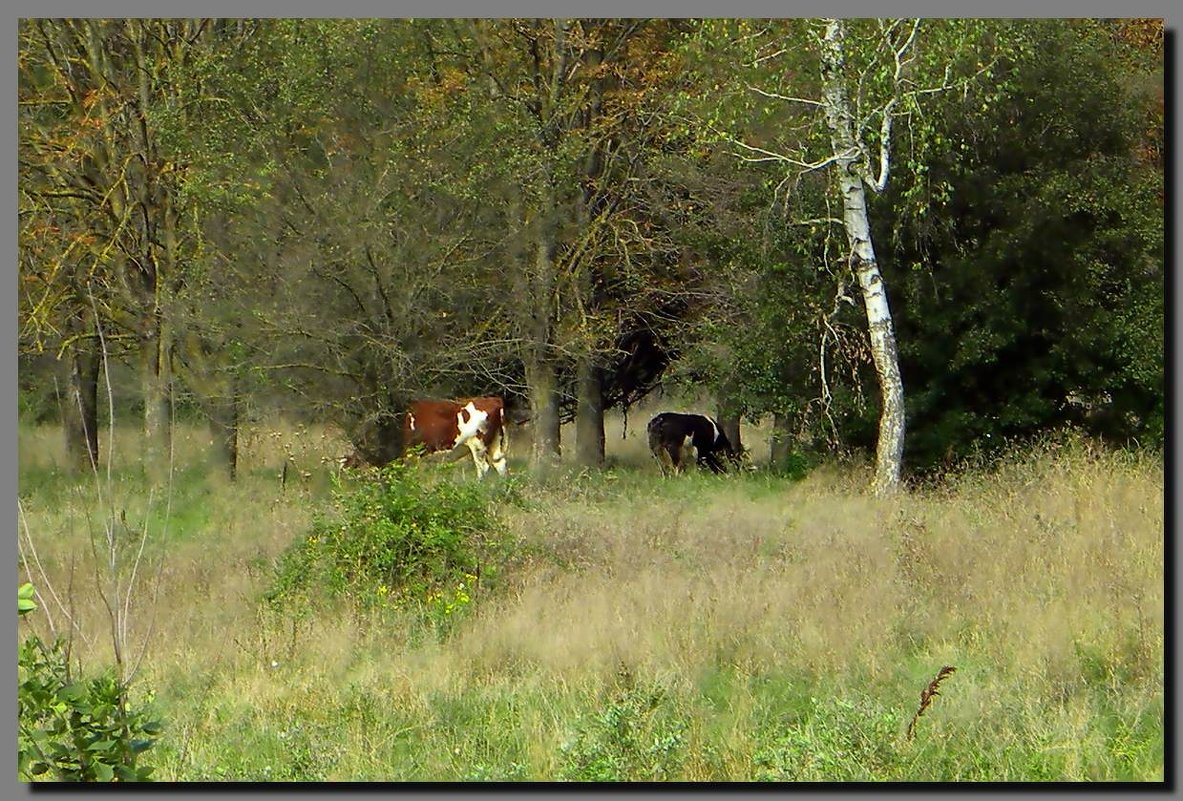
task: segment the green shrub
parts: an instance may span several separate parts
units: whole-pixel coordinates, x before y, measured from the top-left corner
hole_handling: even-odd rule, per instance
[[[778,462],[770,465],[769,469],[773,474],[797,481],[804,479],[812,471],[824,462],[823,456],[818,453],[807,451],[790,451]]]
[[[87,681],[75,680],[70,675],[68,652],[63,639],[46,646],[37,635],[30,635],[21,642],[18,660],[18,775],[24,782],[46,778],[59,781],[147,781],[154,768],[139,763],[140,755],[153,746],[162,726],[144,710],[132,709],[127,702],[126,686],[122,686],[111,669]],[[33,610],[32,585],[26,584],[20,588],[19,614],[23,615]]]
[[[310,532],[281,555],[267,599],[282,607],[301,610],[318,609],[346,598],[360,608],[410,608],[422,610],[437,622],[452,618],[470,605],[474,588],[495,576],[497,563],[508,545],[507,534],[494,513],[495,500],[486,484],[469,481],[429,480],[430,473],[400,462],[383,468],[374,480],[352,483],[334,482],[332,510],[316,519]]]
[[[627,672],[622,670],[620,685],[603,709],[578,723],[574,734],[562,747],[562,776],[565,780],[586,782],[623,781],[671,781],[680,777],[687,750],[685,721],[661,714],[667,694],[658,686],[637,686]]]

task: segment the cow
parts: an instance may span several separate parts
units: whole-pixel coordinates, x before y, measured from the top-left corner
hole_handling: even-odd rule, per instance
[[[649,448],[658,461],[664,475],[670,471],[679,472],[683,469],[683,449],[688,443],[696,449],[696,461],[699,466],[708,468],[718,475],[727,471],[720,457],[720,453],[736,465],[741,457],[719,425],[712,419],[703,415],[672,412],[662,412],[651,419],[647,427]]]
[[[404,419],[404,443],[407,448],[422,445],[429,452],[450,452],[464,444],[469,448],[476,466],[478,478],[483,478],[491,465],[502,476],[507,475],[507,438],[504,422],[504,401],[499,397],[487,396],[455,400],[415,400],[410,405]]]

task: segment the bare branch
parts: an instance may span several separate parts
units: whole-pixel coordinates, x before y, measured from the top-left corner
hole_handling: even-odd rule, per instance
[[[811,99],[787,96],[772,92],[769,92],[754,86],[748,85],[749,90],[768,98],[788,102],[805,104],[820,107],[825,106],[822,102]]]
[[[749,157],[737,155],[741,160],[752,163],[771,162],[787,163],[801,168],[805,172],[820,170],[833,163],[856,154],[857,150],[850,150],[841,154],[834,155],[816,162],[808,163],[792,157],[747,144],[733,137],[727,136],[727,140],[732,144],[759,155],[755,157]]]

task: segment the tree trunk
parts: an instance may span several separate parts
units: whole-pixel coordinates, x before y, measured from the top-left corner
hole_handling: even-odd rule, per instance
[[[133,186],[137,212],[134,216],[138,230],[138,260],[134,266],[143,283],[144,349],[143,367],[145,450],[147,473],[151,480],[158,481],[165,479],[171,454],[172,373],[171,369],[172,335],[169,300],[171,283],[177,276],[176,221],[169,190],[161,179],[162,163],[158,156],[153,130],[146,122],[152,107],[153,96],[152,75],[144,48],[148,36],[144,25],[126,21],[126,35],[131,44],[133,73],[128,77],[136,82],[138,100],[132,104],[141,123],[134,126],[132,135],[138,144],[140,159],[136,170],[129,173],[128,185]]]
[[[238,442],[241,411],[241,400],[236,380],[231,378],[229,390],[224,397],[211,399],[209,420],[211,433],[214,439],[213,455],[220,468],[226,470],[229,480],[234,482],[237,476]]]
[[[531,402],[533,439],[531,453],[532,467],[544,469],[558,462],[561,454],[561,442],[558,371],[552,354],[554,329],[556,274],[556,235],[554,202],[543,202],[537,226],[533,270],[529,271],[531,306],[530,332],[525,371]],[[544,195],[553,201],[555,194],[552,186]]]
[[[63,420],[69,466],[80,471],[92,471],[97,469],[99,453],[98,433],[97,394],[100,360],[98,351],[89,340],[81,339],[74,344],[69,362],[70,370]]]
[[[558,463],[561,453],[561,444],[558,381],[553,364],[543,360],[537,360],[526,366],[526,380],[529,386],[532,413],[531,422],[532,434],[531,463],[533,467],[544,470]]]
[[[579,358],[577,366],[576,459],[581,466],[601,468],[605,461],[605,439],[602,384],[603,372],[597,362],[596,352],[598,344],[589,332],[585,338],[584,351]],[[604,169],[603,140],[591,145],[584,161],[582,191],[575,218],[578,231],[586,235],[592,224],[593,208]],[[604,53],[592,47],[583,53],[583,61],[589,75],[599,75],[589,85],[589,102],[582,114],[581,127],[588,132],[597,121],[601,113],[605,80],[600,70]],[[590,254],[577,266],[578,274],[576,285],[585,310],[595,313],[602,300],[596,273],[600,266]]]
[[[773,427],[770,448],[770,465],[774,471],[783,471],[790,455],[793,436],[791,428],[793,419],[791,415],[776,411],[773,416]]]
[[[856,143],[850,107],[844,84],[845,73],[844,46],[845,26],[841,20],[832,19],[828,22],[822,48],[822,74],[825,111],[836,167],[836,185],[843,204],[843,221],[850,250],[849,261],[862,289],[873,361],[880,383],[881,405],[873,487],[877,495],[896,489],[900,480],[905,430],[904,397],[893,324],[884,282],[878,267],[871,237],[864,182],[858,172],[860,151]]]
[[[741,425],[741,415],[736,404],[724,396],[719,399],[717,406],[717,420],[722,430],[737,453],[743,453]]]
[[[167,332],[161,311],[157,311],[150,315],[142,344],[142,383],[144,408],[145,466],[150,480],[159,481],[166,477],[171,444],[171,384]]]
[[[605,459],[604,411],[602,393],[602,369],[586,355],[580,361],[578,368],[578,387],[576,421],[576,454],[578,463],[583,466],[599,468],[603,466]]]

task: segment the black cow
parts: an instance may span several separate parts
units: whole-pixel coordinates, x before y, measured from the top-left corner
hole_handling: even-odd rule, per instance
[[[739,455],[719,425],[712,419],[703,415],[672,412],[664,412],[655,416],[647,426],[649,448],[657,459],[664,475],[671,469],[676,472],[681,471],[683,448],[689,443],[695,447],[697,465],[704,466],[716,473],[723,473],[727,470],[720,458],[720,453],[734,464],[738,463]]]

